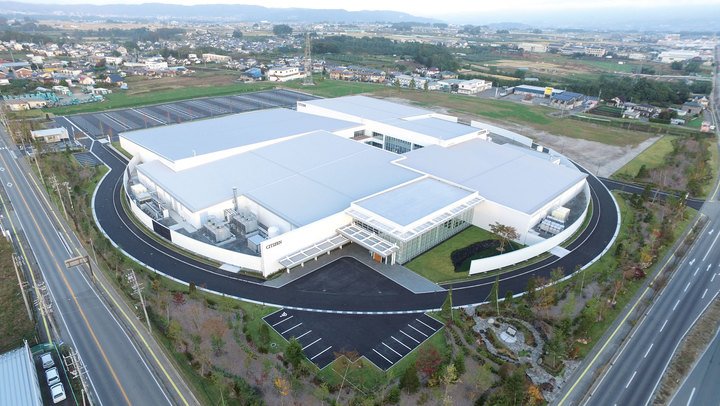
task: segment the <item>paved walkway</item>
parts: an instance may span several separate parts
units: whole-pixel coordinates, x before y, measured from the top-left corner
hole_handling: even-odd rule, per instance
[[[422,293],[446,291],[442,287],[401,265],[390,265],[378,263],[373,260],[365,249],[352,243],[333,251],[328,255],[324,255],[317,258],[317,260],[307,262],[302,266],[298,266],[283,274],[264,283],[265,286],[279,288],[305,276],[344,256],[349,256],[354,258],[391,280],[414,293]]]

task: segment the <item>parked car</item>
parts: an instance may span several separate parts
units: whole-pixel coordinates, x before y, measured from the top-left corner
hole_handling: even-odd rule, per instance
[[[45,372],[46,376],[47,384],[51,387],[58,383],[60,383],[60,378],[56,367],[54,367],[49,369]]]
[[[54,361],[52,357],[51,353],[45,353],[41,355],[41,360],[43,368],[43,369],[47,369],[54,366]]]
[[[56,404],[66,399],[66,395],[64,389],[64,387],[62,383],[58,383],[50,388],[53,401]]]

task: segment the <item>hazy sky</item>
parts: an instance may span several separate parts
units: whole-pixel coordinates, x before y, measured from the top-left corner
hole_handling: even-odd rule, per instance
[[[720,7],[720,0],[643,0],[634,0],[630,3],[626,0],[598,0],[594,1],[574,0],[513,0],[509,1],[483,0],[445,0],[441,2],[429,2],[425,5],[421,2],[409,0],[402,1],[372,0],[341,2],[334,0],[307,0],[301,1],[291,0],[107,0],[18,0],[22,2],[64,4],[134,4],[154,2],[189,5],[204,4],[244,4],[261,5],[267,7],[343,8],[349,10],[391,10],[407,12],[414,15],[429,17],[436,17],[444,15],[483,14],[511,14],[519,11],[524,13],[535,12],[569,11],[569,12],[606,10],[616,8],[622,10],[630,6],[635,9],[640,8],[658,8],[678,6],[689,7],[697,6],[704,7],[711,6]],[[409,3],[415,6],[408,7]]]

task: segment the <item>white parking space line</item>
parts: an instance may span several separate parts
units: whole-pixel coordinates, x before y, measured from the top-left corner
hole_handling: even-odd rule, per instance
[[[637,372],[638,371],[634,371],[625,388],[627,389],[634,378]]]
[[[163,125],[167,124],[166,122],[158,119],[146,113],[136,109],[130,109],[133,111],[139,114],[156,122]]]
[[[400,332],[412,340],[419,344],[420,342],[416,339],[408,334],[401,330],[399,330]]]
[[[296,340],[299,340],[304,336],[310,333],[311,331],[312,333],[312,330],[308,330],[308,331],[297,337],[296,336]]]
[[[428,325],[420,320],[416,318],[415,320],[419,322],[429,328],[433,331],[434,331],[436,330],[432,327]]]
[[[319,353],[309,359],[311,360],[315,359],[315,358],[332,348],[332,346],[330,346],[328,347]]]
[[[701,298],[702,299],[704,299],[708,291],[708,289],[706,288]]]
[[[410,327],[427,338],[428,336],[428,335],[422,332],[416,328],[411,325],[407,325]]]
[[[302,322],[282,332],[281,335],[283,335],[288,332],[300,326],[301,324],[302,326]]]
[[[293,315],[289,316],[289,317],[282,320],[272,325],[272,327],[274,327],[284,322],[293,318],[295,316]]]
[[[665,321],[661,327],[660,332],[662,332],[668,321],[669,320],[665,320]]]
[[[392,365],[393,364],[395,364],[393,362],[388,359],[376,350],[373,347],[373,351],[384,359],[389,363]]]
[[[318,338],[318,339],[307,345],[301,348],[304,350],[309,347],[318,342],[322,339],[320,338]]]
[[[390,337],[400,344],[409,350],[413,350],[411,348],[403,343],[399,340],[393,336]]]
[[[383,342],[381,342],[382,344],[396,354],[400,357],[402,358],[402,355],[389,346]]]
[[[675,311],[676,309],[676,308],[680,302],[680,300],[678,299],[673,307],[673,309],[671,310]]]
[[[651,350],[654,344],[655,343],[651,343],[645,354],[643,358],[646,358],[649,353]]]

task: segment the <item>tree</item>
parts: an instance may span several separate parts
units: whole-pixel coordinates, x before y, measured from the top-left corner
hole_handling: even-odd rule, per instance
[[[400,380],[400,388],[411,394],[416,393],[419,388],[420,383],[415,364],[410,364],[405,370]]]
[[[222,354],[225,344],[224,337],[228,330],[227,325],[223,319],[219,317],[215,317],[207,320],[203,323],[203,330],[210,334],[211,342],[211,346],[216,356],[220,356]]]
[[[184,294],[181,292],[176,292],[174,293],[173,294],[173,300],[172,298],[173,303],[176,307],[180,307],[186,303],[186,299]]]
[[[490,303],[492,307],[496,309],[498,317],[499,315],[500,317],[499,306],[499,276],[496,276],[495,282],[493,283],[492,288],[490,294]]]
[[[182,332],[182,327],[177,320],[171,320],[168,324],[166,334],[167,338],[175,345],[178,341]]]
[[[273,382],[274,386],[278,392],[281,397],[281,404],[284,404],[284,399],[289,395],[290,391],[290,385],[287,380],[280,376],[276,376]]]
[[[491,232],[498,236],[500,243],[497,250],[503,253],[507,244],[511,241],[519,238],[520,236],[516,229],[514,227],[501,224],[498,222],[493,223],[495,224],[490,225]]]
[[[548,363],[553,369],[557,369],[558,358],[560,358],[564,355],[566,350],[565,339],[561,331],[557,330],[552,339],[547,342],[545,349],[548,359]]]
[[[525,379],[522,370],[517,370],[511,375],[507,378],[503,387],[503,391],[507,400],[509,400],[511,405],[518,405],[522,404],[525,392]]]
[[[442,363],[441,357],[435,346],[431,345],[428,345],[423,347],[419,350],[415,365],[417,369],[427,378],[431,377],[438,369]]]
[[[242,39],[243,37],[243,32],[237,29],[233,31],[232,36],[234,38],[238,39]]]
[[[273,31],[274,35],[279,36],[287,36],[291,35],[293,31],[291,27],[289,25],[285,24],[281,24],[277,25],[273,25]]]
[[[447,324],[451,323],[454,319],[453,320],[452,301],[452,288],[450,288],[447,295],[445,300],[442,305],[441,310],[442,317],[445,318]]]
[[[449,386],[453,383],[458,382],[458,374],[455,366],[452,362],[445,367],[445,368],[440,378],[445,387],[445,390],[443,400],[443,405],[452,405],[452,399],[449,393]]]
[[[413,90],[417,89],[416,88],[416,83],[414,78],[412,78],[409,83],[409,88]]]
[[[290,340],[286,348],[284,353],[286,361],[295,368],[298,368],[304,357],[304,356],[301,344],[293,336]]]
[[[529,279],[528,279],[526,292],[525,297],[526,300],[530,306],[534,305],[534,303],[536,299],[536,293],[538,285],[537,280],[538,279],[534,276]]]
[[[426,80],[423,85],[423,89],[424,91],[428,91],[429,89],[429,80]]]

